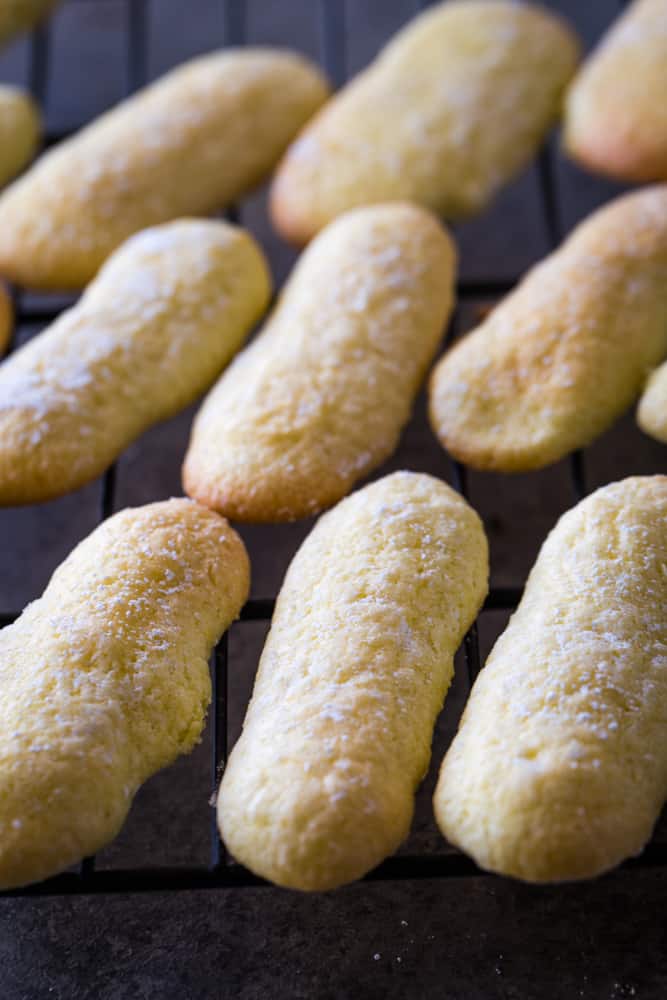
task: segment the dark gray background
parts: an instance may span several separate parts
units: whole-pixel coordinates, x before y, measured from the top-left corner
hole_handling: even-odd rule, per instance
[[[667,991],[662,913],[667,871],[622,870],[586,885],[536,889],[488,876],[455,880],[362,884],[308,898],[272,888],[94,898],[0,899],[0,1000],[111,998],[304,997],[581,998],[663,997]],[[52,19],[53,52],[46,109],[49,130],[71,129],[122,98],[127,84],[124,0],[69,0]],[[150,782],[140,794],[121,837],[97,859],[101,867],[207,862],[209,833],[208,734],[196,752]],[[542,472],[512,477],[471,474],[471,500],[484,518],[491,543],[493,584],[521,585],[547,531],[574,500],[566,461]],[[18,609],[41,592],[50,574],[77,541],[95,527],[101,488],[98,482],[68,498],[35,507],[0,512],[0,611]],[[531,168],[479,219],[457,228],[465,279],[515,278],[549,249],[535,169]],[[157,76],[175,63],[224,43],[224,9],[220,0],[154,0],[149,8],[149,76]],[[116,508],[180,494],[179,468],[192,415],[192,410],[144,435],[119,461]],[[248,0],[248,41],[293,46],[320,60],[320,6],[312,0]],[[665,449],[640,434],[630,414],[585,453],[589,487],[628,475],[666,470]],[[345,61],[349,72],[358,70],[415,10],[414,0],[348,0]],[[253,559],[253,595],[274,595],[294,550],[311,523],[241,530]],[[433,769],[421,792],[408,852],[447,851],[435,828],[429,806],[435,771],[456,725],[467,690],[461,661],[436,731]],[[237,736],[265,631],[263,623],[235,625],[230,638],[231,741]],[[564,231],[619,189],[558,160],[557,179]],[[377,475],[398,467],[425,470],[450,479],[450,466],[427,427],[422,398],[397,453]],[[286,276],[295,257],[269,229],[262,192],[243,203],[241,218],[263,242],[278,282]],[[613,0],[559,0],[550,4],[570,17],[589,47],[619,9]],[[27,43],[19,42],[0,56],[0,79],[21,81],[27,76]],[[506,613],[486,612],[479,623],[484,654],[505,622]],[[461,309],[460,329],[474,325],[479,303]],[[21,341],[38,330],[33,327],[20,330]]]

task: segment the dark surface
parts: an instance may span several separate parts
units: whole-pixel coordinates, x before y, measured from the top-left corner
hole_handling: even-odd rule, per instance
[[[330,894],[306,897],[271,888],[100,897],[0,899],[0,1000],[107,998],[437,997],[442,998],[660,998],[667,995],[662,914],[666,869],[623,870],[586,885],[537,889],[490,877],[359,884]],[[126,8],[122,0],[70,0],[54,18],[52,63],[46,108],[50,130],[69,129],[117,101],[127,89]],[[207,863],[209,847],[209,732],[199,749],[143,788],[120,838],[97,858],[99,868]],[[471,473],[470,498],[484,519],[491,543],[493,584],[521,586],[545,535],[573,499],[567,462],[542,472],[512,477]],[[0,512],[0,610],[18,609],[39,594],[56,565],[97,523],[101,486],[97,483],[70,497],[33,508]],[[550,249],[535,166],[504,192],[486,216],[457,228],[464,279],[514,278]],[[148,9],[148,75],[156,76],[175,63],[224,41],[229,12],[219,0],[153,0]],[[180,493],[179,470],[192,415],[190,411],[144,435],[119,462],[115,507],[134,505]],[[320,5],[304,0],[250,0],[246,31],[250,42],[290,45],[320,59]],[[631,474],[666,470],[665,450],[639,433],[630,414],[586,452],[588,488]],[[347,46],[337,68],[356,72],[417,7],[406,0],[347,0]],[[433,823],[430,801],[435,774],[464,704],[468,684],[459,655],[456,678],[436,730],[433,767],[420,792],[412,834],[402,852],[430,855],[447,851]],[[253,595],[274,595],[294,550],[311,524],[241,529],[253,559]],[[266,628],[265,623],[241,623],[230,635],[230,742],[237,737]],[[423,398],[396,454],[378,474],[400,467],[429,471],[451,480],[450,466],[426,425]],[[564,230],[618,189],[559,161],[556,175]],[[278,282],[284,279],[295,257],[269,229],[262,192],[243,204],[242,218],[266,247]],[[570,16],[589,45],[617,11],[613,0],[562,0],[551,4]],[[27,74],[27,43],[19,43],[0,56],[0,79],[19,80]],[[494,610],[480,616],[480,642],[485,656],[508,615]],[[461,331],[477,322],[476,306],[461,309]]]

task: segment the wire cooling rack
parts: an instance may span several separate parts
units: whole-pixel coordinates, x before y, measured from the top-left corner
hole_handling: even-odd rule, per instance
[[[241,888],[268,884],[229,857],[218,836],[215,811],[211,809],[209,865],[186,866],[96,869],[94,856],[84,859],[76,870],[71,870],[38,884],[0,894],[4,896],[30,895],[35,896],[128,892],[189,890],[228,887]],[[364,881],[459,877],[481,874],[480,869],[463,854],[451,850],[441,854],[399,855],[389,858],[364,877]],[[212,657],[211,753],[210,766],[211,791],[214,795],[228,748],[228,634],[223,635]],[[332,83],[339,85],[346,79],[344,0],[319,0],[322,61]],[[148,26],[147,12],[148,0],[125,0],[126,22],[127,94],[143,86],[147,79]],[[557,247],[562,237],[557,189],[554,176],[554,152],[549,142],[539,152],[538,169],[542,211],[550,249]],[[29,57],[30,87],[40,104],[44,106],[48,84],[50,55],[50,32],[48,22],[31,33]],[[53,321],[62,309],[62,300],[56,308],[49,300],[26,299],[20,289],[12,289],[16,330],[24,323]],[[514,282],[510,280],[460,281],[457,286],[457,303],[500,298],[512,289]],[[228,45],[241,45],[245,43],[246,0],[222,0],[224,42]],[[584,453],[578,450],[569,457],[569,475],[573,504],[582,499],[587,491]],[[466,635],[463,646],[469,689],[480,669],[480,648],[476,622]],[[522,588],[491,588],[482,610],[514,610],[521,598]],[[114,512],[116,468],[113,464],[103,476],[99,514],[100,523]],[[628,860],[623,867],[646,867],[667,865],[667,844],[650,843],[639,858]],[[275,599],[250,599],[241,612],[240,622],[271,620]],[[451,461],[453,485],[464,497],[468,496],[467,468],[459,463]],[[459,326],[460,314],[457,306],[445,340],[449,344]],[[45,137],[45,146],[65,139],[67,133],[51,132]],[[0,613],[0,626],[17,619],[19,612]],[[238,221],[238,210],[233,206],[225,214],[232,221]],[[16,344],[13,336],[7,354]]]

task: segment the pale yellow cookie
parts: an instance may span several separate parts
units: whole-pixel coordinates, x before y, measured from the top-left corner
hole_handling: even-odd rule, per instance
[[[636,399],[650,370],[667,356],[667,184],[621,197],[594,213],[572,233],[559,249],[530,271],[517,289],[505,298],[479,327],[456,344],[435,367],[430,384],[430,415],[433,428],[444,447],[459,460],[476,467],[511,472],[538,468],[554,462],[576,448],[585,446],[610,426]]]
[[[0,352],[3,352],[7,346],[11,338],[14,314],[11,299],[9,293],[4,285],[0,282]]]
[[[562,517],[545,542],[529,578],[521,604],[495,646],[475,684],[456,737],[444,760],[434,798],[435,816],[444,835],[487,869],[535,882],[589,878],[611,868],[644,848],[667,795],[667,575],[667,476],[630,478],[600,489]]]
[[[210,393],[196,419],[183,471],[184,490],[190,495],[235,520],[282,521],[308,516],[336,502],[394,451],[453,304],[455,253],[451,240],[435,218],[417,206],[395,203],[354,210],[332,223],[302,255],[275,309],[258,338],[240,355]]]
[[[478,516],[450,487],[430,476],[400,471],[364,488],[323,516],[293,559],[280,592],[242,734],[229,759],[218,797],[218,820],[223,839],[236,860],[277,884],[302,890],[326,890],[360,877],[397,848],[410,829],[416,788],[428,769],[434,723],[452,678],[454,654],[487,595],[488,545]]]
[[[317,68],[296,53],[269,49],[243,49],[210,54],[188,62],[106,114],[72,138],[46,154],[0,197],[0,273],[21,285],[46,288],[81,288],[92,278],[107,256],[130,235],[144,227],[186,215],[202,215],[223,207],[262,181],[298,129],[324,100],[328,89]]]
[[[612,27],[576,77],[567,95],[564,128],[564,147],[572,157],[590,169],[622,180],[639,182],[667,180],[667,2],[663,0],[636,0]]]
[[[641,397],[637,413],[637,422],[643,431],[658,440],[667,444],[667,363],[664,363],[653,372]]]
[[[38,145],[41,133],[41,121],[39,112],[34,102],[27,92],[15,87],[0,85],[0,187],[14,177],[33,157]]]
[[[0,632],[0,887],[6,888],[44,879],[99,849],[118,833],[140,784],[198,743],[210,698],[208,658],[214,644],[239,613],[249,589],[249,565],[243,543],[224,519],[188,500],[173,500],[124,511],[107,521],[77,547],[55,573],[42,597],[28,606],[17,622]]]
[[[3,45],[17,35],[30,30],[55,7],[59,0],[0,0],[0,45]]]
[[[331,99],[294,142],[280,166],[272,188],[271,207],[274,224],[285,237],[301,245],[338,214],[358,205],[385,200],[414,200],[449,218],[482,211],[499,189],[530,161],[559,112],[563,89],[575,70],[580,46],[567,24],[541,7],[498,0],[461,0],[439,4],[418,17],[399,33],[368,68]]]
[[[43,501],[75,489],[99,475],[131,441],[151,425],[178,412],[208,388],[264,311],[270,296],[270,279],[263,255],[249,233],[221,221],[182,220],[143,231],[131,238],[112,256],[76,306],[0,365],[0,505]]]

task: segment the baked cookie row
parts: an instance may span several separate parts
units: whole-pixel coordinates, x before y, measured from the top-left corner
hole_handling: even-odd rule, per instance
[[[468,0],[439,6],[403,30],[373,68],[345,88],[306,129],[284,161],[273,187],[272,213],[280,231],[302,243],[338,213],[369,201],[410,200],[447,214],[477,211],[531,158],[557,115],[561,92],[575,68],[578,46],[568,28],[543,10],[509,3]],[[294,53],[249,48],[207,55],[178,67],[46,154],[0,197],[0,274],[19,284],[46,289],[83,288],[105,260],[133,231],[184,215],[205,214],[226,206],[266,178],[297,134],[329,96],[329,88],[314,65]]]
[[[454,303],[456,253],[451,238],[431,214],[413,204],[391,203],[352,210],[330,224],[303,253],[272,314],[251,345],[239,353],[208,395],[196,418],[182,471],[187,494],[234,520],[275,522],[307,517],[333,504],[394,452],[420,386],[434,358]],[[247,232],[221,221],[182,220],[139,232],[112,255],[76,306],[0,365],[0,504],[42,502],[94,480],[143,430],[186,407],[214,382],[268,306],[272,284],[262,252]],[[626,195],[593,214],[472,332],[445,354],[430,377],[430,417],[437,436],[450,453],[471,466],[509,472],[539,468],[594,440],[640,395],[649,375],[667,356],[667,184]],[[652,375],[638,412],[642,428],[665,440],[665,368]]]
[[[361,876],[398,848],[410,829],[416,789],[428,769],[434,724],[453,676],[453,655],[488,593],[488,546],[479,517],[449,486],[430,476],[401,471],[367,486],[324,515],[296,554],[279,595],[243,730],[224,771],[217,802],[219,829],[231,853],[254,872],[283,886],[309,891],[330,889]],[[433,800],[441,832],[485,868],[535,882],[593,877],[643,849],[667,795],[666,660],[667,476],[634,477],[602,488],[562,517],[542,548],[519,607],[475,683],[457,735],[444,760]],[[191,500],[172,500],[118,513],[82,542],[55,573],[43,596],[0,634],[0,888],[46,878],[100,848],[117,834],[141,782],[199,741],[211,697],[207,658],[220,635],[238,615],[249,589],[249,564],[242,542],[223,518]]]
[[[531,160],[560,111],[566,89],[576,70],[580,47],[570,27],[540,7],[501,0],[455,0],[423,13],[398,34],[371,65],[330,100],[327,82],[310,62],[293,53],[267,49],[232,50],[204,56],[177,68],[45,155],[0,197],[0,275],[19,284],[46,289],[80,288],[90,281],[110,253],[137,230],[182,216],[206,214],[223,208],[265,179],[282,158],[271,189],[271,215],[280,233],[302,245],[338,215],[358,205],[391,200],[413,201],[451,219],[483,210],[497,191]],[[662,0],[637,0],[575,81],[565,99],[565,148],[592,166],[635,180],[667,180],[667,113],[663,99],[667,84],[667,14]],[[0,131],[9,129],[0,160],[0,184],[20,168],[35,148],[34,112],[23,97],[22,122],[14,121],[0,104]]]

